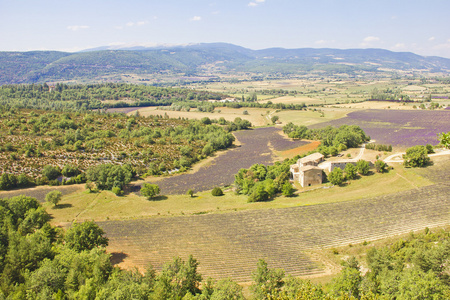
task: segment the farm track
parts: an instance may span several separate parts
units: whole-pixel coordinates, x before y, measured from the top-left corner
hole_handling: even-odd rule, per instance
[[[215,158],[212,163],[191,174],[185,174],[164,178],[157,183],[161,190],[161,194],[185,194],[189,188],[197,192],[211,189],[217,186],[225,186],[234,183],[234,175],[242,168],[248,168],[255,163],[268,165],[273,163],[274,159],[269,143],[277,151],[281,151],[307,144],[305,141],[292,141],[285,138],[280,134],[281,130],[275,127],[267,127],[236,132],[235,135],[241,144],[241,146],[227,151],[226,153]],[[139,191],[141,187],[136,185],[132,190]]]
[[[206,277],[220,278],[229,277],[239,282],[251,281],[251,273],[255,270],[258,259],[265,258],[270,267],[283,268],[287,274],[298,276],[323,273],[323,266],[308,255],[311,250],[341,246],[379,239],[429,227],[441,226],[450,224],[450,184],[445,180],[448,176],[448,171],[444,171],[439,178],[442,183],[398,193],[354,201],[288,208],[264,210],[251,210],[231,213],[118,221],[98,222],[110,239],[109,251],[113,253],[125,253],[127,264],[144,267],[150,262],[156,269],[160,269],[163,263],[168,262],[176,255],[185,259],[191,254],[200,261],[199,272]]]

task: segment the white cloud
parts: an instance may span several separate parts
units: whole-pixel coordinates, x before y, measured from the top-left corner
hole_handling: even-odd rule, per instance
[[[376,42],[380,40],[380,38],[373,36],[369,36],[365,38],[364,37],[363,42],[371,43],[369,42]]]
[[[254,1],[249,3],[248,6],[251,7],[255,7],[259,5],[260,4],[265,2],[265,0],[254,0]]]
[[[326,43],[326,41],[324,40],[319,40],[314,42],[316,43],[314,44],[321,45],[322,45]]]
[[[199,16],[195,16],[191,18],[190,21],[201,21],[202,18]]]
[[[360,43],[360,46],[364,47],[368,47],[373,45],[375,43],[379,42],[381,38],[373,36],[368,36],[363,39],[362,43]]]
[[[433,37],[431,37],[427,40],[430,41],[434,41],[435,39],[434,35]]]
[[[89,26],[85,25],[73,25],[71,26],[67,26],[67,29],[72,31],[76,31],[80,30],[89,29]]]
[[[140,21],[136,23],[137,26],[141,26],[145,25],[149,23],[148,21]]]
[[[403,43],[397,43],[393,48],[396,50],[401,50],[406,49],[406,45]]]

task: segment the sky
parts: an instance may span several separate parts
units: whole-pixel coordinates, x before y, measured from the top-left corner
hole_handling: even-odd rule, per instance
[[[399,52],[411,52],[426,56],[439,56],[450,58],[450,0],[225,0],[12,0],[0,0],[0,51],[55,50],[73,52],[103,46],[128,46],[141,45],[146,46],[220,42],[230,43],[255,50],[274,47],[291,48],[335,48],[342,49],[365,48],[381,48]]]

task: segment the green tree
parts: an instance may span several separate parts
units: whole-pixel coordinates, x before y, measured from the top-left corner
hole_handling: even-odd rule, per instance
[[[108,245],[108,238],[104,236],[104,232],[97,224],[92,221],[86,221],[82,223],[74,223],[71,228],[68,229],[65,235],[64,239],[66,246],[78,252],[85,250],[90,250],[97,247],[102,247]]]
[[[187,192],[187,196],[188,195],[192,198],[194,196],[194,192],[193,189],[189,189]]]
[[[96,183],[97,187],[102,190],[110,190],[114,187],[117,187],[123,190],[124,186],[128,184],[133,176],[133,173],[129,166],[125,165],[122,166],[109,164],[101,164],[87,169],[86,174],[87,180],[91,181]]]
[[[43,168],[42,172],[42,176],[43,175],[49,180],[54,180],[58,178],[61,174],[60,168],[49,165],[47,165]]]
[[[282,193],[284,196],[291,197],[294,193],[295,190],[291,183],[288,181],[287,181],[283,184],[282,189]]]
[[[155,293],[156,299],[182,299],[185,295],[189,293],[193,295],[200,293],[199,287],[202,279],[202,277],[197,271],[199,263],[191,255],[186,262],[177,256],[171,263],[166,263],[163,267],[161,273],[157,276],[157,280],[155,286]]]
[[[65,177],[73,177],[79,175],[81,173],[77,166],[76,166],[69,164],[64,166],[61,172]]]
[[[428,156],[428,152],[425,146],[421,145],[417,145],[419,146],[414,146],[409,148],[406,150],[406,154],[403,156],[404,160],[404,165],[407,167],[423,167],[430,163],[430,159]]]
[[[368,174],[370,169],[370,163],[364,160],[359,160],[356,165],[357,170],[359,174],[363,175],[367,175]]]
[[[385,162],[381,160],[377,160],[375,163],[375,166],[376,172],[381,173],[383,173],[387,171],[387,167],[388,167],[386,163]]]
[[[254,282],[250,287],[251,290],[255,299],[277,299],[278,296],[284,284],[284,270],[280,269],[269,269],[267,264],[264,260],[260,259],[258,262],[256,271],[252,272],[252,278]]]
[[[57,190],[54,190],[46,194],[45,198],[46,202],[53,204],[56,207],[59,202],[60,202],[62,198],[62,194],[61,192]]]
[[[351,180],[356,179],[357,175],[357,170],[356,166],[351,163],[347,163],[344,169],[344,171],[346,178]]]
[[[160,189],[158,185],[154,184],[146,183],[144,183],[141,188],[141,194],[149,199],[151,199],[160,193]]]
[[[7,190],[11,189],[16,188],[18,183],[17,180],[16,176],[13,174],[7,173],[3,173],[0,177],[0,190]]]
[[[275,115],[273,116],[272,116],[271,120],[274,125],[279,119],[279,117]]]
[[[445,132],[438,134],[438,138],[440,142],[440,144],[444,146],[445,148],[450,149],[450,131],[446,133]]]
[[[344,180],[343,171],[339,168],[336,167],[330,172],[328,176],[328,180],[334,185],[338,185],[342,184]]]

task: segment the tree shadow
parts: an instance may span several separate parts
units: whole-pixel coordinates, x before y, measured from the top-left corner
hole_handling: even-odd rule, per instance
[[[116,265],[124,261],[124,259],[128,257],[128,255],[126,253],[122,252],[112,252],[111,254],[110,261],[112,265]]]
[[[152,201],[158,201],[167,200],[168,198],[167,196],[163,195],[158,195],[160,196],[153,197],[147,200]]]
[[[65,204],[59,204],[53,207],[53,209],[62,209],[72,207],[72,204],[68,203],[63,203]]]

